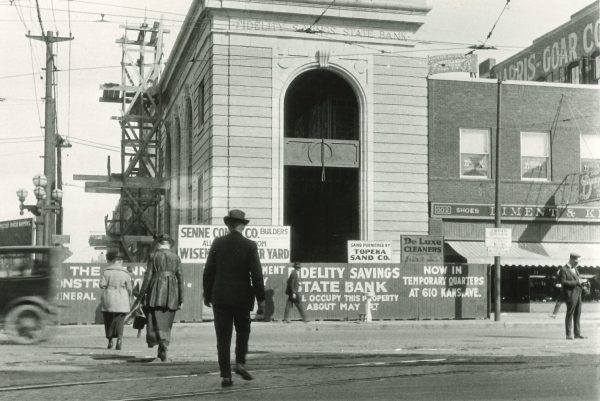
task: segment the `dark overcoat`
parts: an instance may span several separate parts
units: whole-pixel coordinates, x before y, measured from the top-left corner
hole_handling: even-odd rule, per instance
[[[560,281],[562,286],[563,294],[566,298],[566,299],[570,299],[577,288],[581,291],[581,285],[579,282],[579,273],[576,267],[572,272],[568,264],[561,268],[559,275]]]
[[[210,302],[214,305],[229,305],[250,310],[254,309],[254,297],[259,303],[265,300],[265,294],[263,276],[257,246],[255,242],[246,238],[239,231],[233,231],[226,235],[215,239],[210,249],[203,275],[203,282],[204,298],[206,303]]]
[[[159,249],[151,255],[140,291],[141,294],[145,294],[144,305],[153,308],[166,308],[173,311],[177,310],[183,302],[183,276],[181,268],[181,262],[179,256],[167,249]]]

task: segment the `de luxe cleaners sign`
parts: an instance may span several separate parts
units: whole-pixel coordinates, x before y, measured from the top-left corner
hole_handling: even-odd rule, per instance
[[[209,225],[179,225],[178,234],[178,255],[180,256],[182,263],[205,263],[211,246],[214,239],[225,235],[230,232],[225,226]],[[256,242],[258,247],[259,256],[262,263],[290,263],[290,226],[251,226],[244,229],[243,234],[245,237]]]

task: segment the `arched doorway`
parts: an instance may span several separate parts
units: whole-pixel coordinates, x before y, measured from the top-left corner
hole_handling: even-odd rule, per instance
[[[354,90],[342,77],[328,70],[311,70],[300,75],[291,83],[286,93],[284,103],[284,224],[291,226],[291,261],[310,262],[347,262],[347,240],[359,239],[359,166],[359,104]]]

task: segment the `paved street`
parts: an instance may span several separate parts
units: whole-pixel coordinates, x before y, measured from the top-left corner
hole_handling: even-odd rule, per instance
[[[127,399],[248,399],[274,400],[287,399],[317,400],[321,399],[492,400],[562,400],[566,399],[597,400],[600,357],[598,338],[600,327],[600,314],[590,307],[587,315],[581,320],[586,340],[565,341],[562,318],[550,319],[546,313],[504,314],[500,322],[485,320],[449,321],[384,321],[368,323],[345,322],[277,323],[254,323],[248,364],[257,379],[248,383],[235,376],[232,390],[221,390],[216,360],[215,342],[212,323],[177,324],[167,364],[153,361],[155,350],[146,349],[143,337],[138,339],[134,330],[127,326],[123,351],[106,350],[102,325],[57,327],[55,337],[47,343],[28,347],[2,343],[0,399],[122,400]],[[563,378],[571,371],[569,382]]]

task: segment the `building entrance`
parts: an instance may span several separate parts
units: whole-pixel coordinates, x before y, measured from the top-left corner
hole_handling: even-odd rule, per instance
[[[293,81],[286,93],[284,107],[285,118],[284,125],[285,146],[284,153],[284,224],[291,226],[291,260],[303,262],[347,262],[347,240],[359,239],[359,107],[355,93],[346,81],[332,71],[314,70],[302,74]]]

